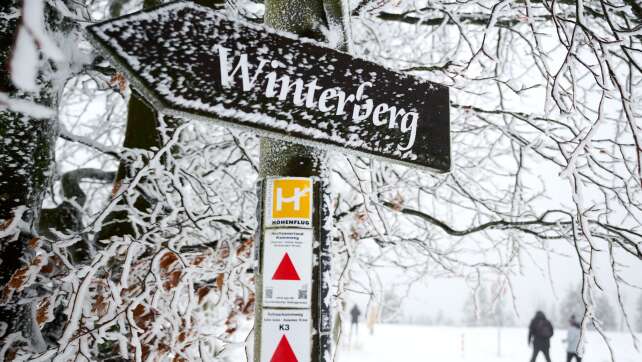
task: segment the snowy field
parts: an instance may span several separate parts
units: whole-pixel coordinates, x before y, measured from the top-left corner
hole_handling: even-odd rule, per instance
[[[527,330],[518,328],[504,328],[501,333],[501,355],[497,354],[497,339],[498,333],[496,328],[472,328],[395,325],[380,325],[376,327],[374,335],[370,336],[361,324],[358,337],[352,339],[352,343],[341,348],[336,362],[511,362],[529,361],[531,354],[527,341]],[[625,333],[609,333],[615,356],[615,362],[642,362],[642,354],[634,349],[631,336]],[[609,351],[597,333],[589,332],[584,362],[610,362]],[[556,330],[551,345],[551,357],[553,362],[566,362],[564,339],[566,335],[566,330]],[[544,361],[544,357],[540,355],[538,361]],[[642,335],[638,334],[639,340]]]

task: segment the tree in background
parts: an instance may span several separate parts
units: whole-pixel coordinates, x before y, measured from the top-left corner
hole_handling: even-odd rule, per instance
[[[492,315],[493,305],[490,301],[487,290],[483,284],[472,290],[464,304],[463,311],[464,324],[468,326],[486,326],[492,319]]]
[[[504,285],[500,282],[494,282],[490,290],[491,295],[493,296],[492,301],[493,306],[492,319],[494,326],[503,327],[513,326],[515,323],[515,315],[511,301],[507,298],[511,295],[508,291],[508,286]]]
[[[492,283],[484,282],[474,288],[464,304],[462,313],[463,317],[463,323],[468,326],[496,326],[501,327],[514,325],[515,321],[512,305],[508,299],[510,295],[507,291],[507,287],[500,282],[496,281]]]
[[[557,320],[558,326],[565,329],[568,324],[571,316],[575,315],[578,322],[584,315],[584,304],[582,300],[581,291],[581,287],[575,287],[571,286],[567,288],[561,301],[560,302],[559,314]]]
[[[641,294],[637,302],[637,321],[636,325],[637,329],[638,332],[642,332],[642,294]]]
[[[561,301],[559,312],[560,313],[557,322],[561,328],[566,328],[571,315],[575,315],[579,321],[584,315],[585,311],[585,306],[582,300],[581,291],[579,287],[575,288],[571,286],[566,291],[564,297]],[[618,327],[619,320],[618,315],[615,310],[609,299],[606,295],[600,294],[596,299],[594,312],[595,316],[600,322],[600,326],[606,330],[612,330]]]
[[[380,317],[380,321],[384,323],[397,323],[401,320],[403,316],[402,303],[402,296],[392,289],[389,289],[384,292],[381,306]]]
[[[597,300],[595,304],[596,306],[595,311],[597,319],[599,320],[602,327],[607,330],[615,330],[618,326],[618,317],[608,297],[604,295],[600,295]]]

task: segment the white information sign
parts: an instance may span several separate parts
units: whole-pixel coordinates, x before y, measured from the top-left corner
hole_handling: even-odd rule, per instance
[[[263,313],[261,329],[261,362],[309,362],[311,359],[311,342],[312,336],[310,310],[300,310],[284,309],[276,310],[264,309]]]
[[[298,177],[286,177],[284,178],[268,178],[266,183],[265,202],[265,226],[285,226],[312,227],[313,203],[313,182],[312,178]]]
[[[285,228],[267,229],[264,234],[263,279],[263,305],[267,307],[284,307],[309,308],[311,303],[312,262],[313,229]]]

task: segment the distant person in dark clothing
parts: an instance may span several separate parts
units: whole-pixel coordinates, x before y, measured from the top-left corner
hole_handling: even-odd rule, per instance
[[[358,328],[359,318],[361,314],[361,311],[357,306],[356,303],[350,311],[351,318],[350,339],[351,340],[352,340],[352,336],[353,334],[358,335]]]
[[[580,337],[581,333],[580,329],[580,325],[577,321],[574,315],[572,315],[569,321],[570,326],[567,333],[567,337],[565,341],[567,342],[567,362],[571,362],[574,357],[576,362],[581,362],[583,353],[583,345],[580,344]]]
[[[547,320],[543,312],[539,311],[538,310],[529,327],[528,343],[533,345],[533,352],[531,362],[535,362],[540,351],[544,354],[547,362],[551,362],[549,351],[550,349],[550,339],[553,335],[554,332],[552,324]]]
[[[352,325],[358,325],[359,321],[359,318],[361,314],[361,312],[357,305],[354,305],[350,312],[351,316],[351,321]]]

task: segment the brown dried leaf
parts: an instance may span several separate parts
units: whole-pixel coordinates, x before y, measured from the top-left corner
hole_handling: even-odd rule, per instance
[[[0,223],[0,231],[4,230],[12,223],[13,219],[14,218],[8,218],[4,223]]]
[[[234,333],[237,329],[237,327],[235,326],[233,327],[227,328],[225,331],[226,334],[230,334]]]
[[[250,293],[247,301],[244,306],[242,310],[242,314],[249,315],[254,313],[255,298],[255,293]]]
[[[240,296],[238,296],[234,301],[235,306],[236,306],[239,311],[242,310],[243,307],[245,303],[244,299]]]
[[[163,356],[166,353],[170,351],[170,347],[166,344],[165,343],[161,343],[157,346],[156,350],[159,356]]]
[[[187,362],[187,360],[183,357],[179,356],[181,355],[177,355],[173,358],[172,362]]]
[[[198,302],[200,304],[208,293],[209,293],[210,289],[210,288],[205,286],[203,287],[202,287],[197,290]]]
[[[171,267],[174,262],[178,260],[178,258],[176,254],[172,252],[166,252],[161,258],[159,263],[161,270],[162,268],[165,272],[166,271]]]
[[[235,318],[237,314],[238,313],[233,310],[231,310],[225,322],[226,325],[231,325],[235,323]]]
[[[187,337],[187,333],[185,331],[181,331],[177,337],[177,340],[182,343],[183,342],[185,341]]]
[[[113,75],[109,82],[112,87],[116,86],[121,94],[122,94],[126,91],[127,87],[127,81],[125,77],[122,73],[118,72],[117,73]]]
[[[397,193],[393,198],[391,202],[392,203],[392,207],[395,211],[399,211],[403,208],[404,200],[403,196],[399,193]]]
[[[224,277],[225,279],[224,273],[219,273],[216,278],[215,284],[217,289],[220,290],[221,290],[224,282]]]
[[[219,258],[221,259],[225,259],[229,257],[230,255],[230,250],[228,245],[227,244],[222,246],[221,247],[219,250]]]
[[[176,270],[168,274],[167,279],[164,284],[165,289],[169,291],[170,290],[174,289],[178,284],[180,280],[182,273],[180,270]]]
[[[251,249],[252,251],[253,240],[252,238],[248,238],[243,240],[237,251],[236,255],[238,256],[242,255],[246,256],[246,257],[250,255]]]
[[[37,256],[33,258],[31,262],[31,266],[35,266],[36,267],[42,265],[44,261],[44,257],[42,256]]]
[[[19,290],[23,285],[27,279],[27,274],[29,270],[29,266],[23,266],[14,272],[8,283],[8,287],[14,289]]]
[[[39,327],[42,328],[46,322],[50,320],[50,316],[51,317],[49,312],[50,300],[49,298],[43,298],[39,303],[39,304],[36,311],[36,320],[38,324]]]
[[[32,276],[39,272],[44,261],[45,260],[43,256],[36,256],[31,260],[30,264],[21,267],[15,271],[7,283],[2,289],[2,293],[0,297],[0,302],[4,303],[8,301],[16,291],[20,291],[26,287]]]
[[[142,304],[138,304],[133,311],[134,320],[137,326],[143,329],[147,329],[150,324],[154,319],[155,315],[154,315],[153,311],[149,310]]]
[[[360,233],[355,227],[351,227],[350,239],[351,238],[353,240],[358,240],[360,237]]]
[[[98,295],[92,307],[92,312],[96,313],[99,317],[103,317],[107,312],[109,304],[107,300],[101,295]]]
[[[146,309],[144,305],[140,304],[139,304],[134,308],[133,313],[134,319],[138,319],[144,314]]]
[[[41,268],[41,272],[44,273],[49,274],[53,272],[54,268],[54,265],[51,261]]]
[[[122,179],[118,179],[114,182],[111,194],[112,197],[115,197],[118,193],[119,192],[122,185]]]
[[[202,255],[197,255],[192,262],[192,265],[195,266],[200,266],[206,258],[206,256]]]
[[[147,356],[148,357],[151,350],[150,346],[147,344],[143,344],[141,349],[143,360],[147,360]]]
[[[5,361],[10,362],[10,361],[14,361],[16,359],[18,350],[17,348],[9,348],[5,355]]]
[[[35,237],[33,238],[27,242],[28,247],[32,249],[36,249],[39,246],[40,242],[39,244],[40,239]]]

